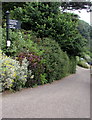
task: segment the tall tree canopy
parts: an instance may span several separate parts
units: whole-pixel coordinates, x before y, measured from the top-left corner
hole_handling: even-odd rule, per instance
[[[14,9],[10,11],[11,19],[17,19],[22,21],[22,28],[27,30],[31,30],[34,31],[37,36],[38,37],[42,38],[47,37],[51,37],[56,40],[59,44],[62,50],[67,52],[70,56],[73,56],[80,55],[83,50],[84,44],[85,46],[86,41],[80,34],[78,31],[77,27],[78,23],[78,16],[74,14],[66,13],[61,12],[59,8],[59,6],[63,4],[64,3],[56,2],[24,2],[26,3],[22,5],[24,6],[14,7]]]
[[[92,53],[92,26],[89,25],[89,24],[82,20],[79,20],[78,25],[78,29],[80,33],[87,41],[87,43],[85,47],[86,52],[91,51]],[[90,46],[90,47],[89,48],[89,46]],[[91,54],[91,56],[92,56],[92,55]]]
[[[77,10],[86,9],[88,11],[86,12],[91,12],[92,10],[91,5],[92,7],[92,2],[91,2],[88,0],[83,0],[79,2],[79,0],[71,0],[73,1],[68,2],[70,1],[66,2],[62,2],[61,4],[62,10],[67,10],[65,9],[70,10]]]
[[[2,10],[4,15],[6,11],[8,11],[13,10],[15,6],[17,7],[21,7],[26,3],[24,2],[19,2],[21,3],[17,2],[2,2]]]
[[[68,1],[64,0],[67,1],[65,2],[61,0],[60,2],[57,0],[55,0],[53,1],[57,1],[61,4],[59,6],[63,7],[62,8],[62,10],[67,10],[65,9],[71,10],[76,9],[74,10],[83,9],[87,9],[89,12],[92,11],[92,9],[91,11],[92,2],[88,0],[81,0],[79,3],[79,0],[72,0],[67,2]],[[2,9],[4,13],[5,12],[8,10],[13,10],[14,8],[14,6],[19,7],[20,5],[22,8],[25,3],[26,2],[19,2],[21,3],[17,2],[2,2],[2,7],[3,5]],[[41,0],[39,0],[37,0],[39,1]],[[45,0],[42,0],[43,1]],[[45,2],[46,4],[46,1]]]
[[[90,30],[91,26],[89,24],[82,20],[79,20],[78,25],[78,29],[80,33],[85,39],[89,40],[90,38],[89,39],[90,35]]]
[[[85,46],[85,40],[80,34],[78,31],[77,27],[78,23],[78,19],[77,15],[68,13],[61,13],[61,12],[59,8],[60,4],[59,2],[43,2],[36,3],[38,2],[28,2],[22,7],[17,7],[13,10],[11,12],[11,18],[14,19],[18,19],[22,21],[22,28],[27,30],[31,30],[35,32],[37,36],[38,37],[42,38],[47,37],[51,37],[56,40],[59,44],[61,48],[62,49],[68,53],[68,54],[73,56],[80,55],[80,54],[83,49],[84,44]]]

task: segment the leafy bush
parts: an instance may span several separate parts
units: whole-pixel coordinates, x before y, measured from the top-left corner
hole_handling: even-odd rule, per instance
[[[45,73],[40,75],[41,79],[41,84],[45,84],[49,81],[46,79],[47,74]]]
[[[34,52],[38,55],[41,55],[42,54],[42,50],[41,52],[37,47],[36,43],[35,42],[37,38],[33,35],[32,31],[26,32],[28,31],[20,30],[22,31],[19,30],[15,31],[17,30],[12,31],[11,29],[10,32],[10,36],[9,34],[10,37],[11,45],[7,50],[6,47],[6,38],[5,29],[2,29],[2,34],[3,32],[2,37],[2,42],[0,41],[2,43],[1,46],[0,46],[4,53],[7,54],[8,52],[9,56],[13,56],[14,57],[19,56],[17,55],[21,52],[25,52],[23,51],[27,52],[27,51],[31,52],[29,51]]]
[[[11,43],[12,41],[10,48],[8,49],[6,49],[5,42],[5,34],[3,36],[3,42],[1,47],[4,52],[5,53],[9,52],[10,53],[9,55],[13,57],[15,57],[17,56],[20,63],[22,66],[22,63],[25,57],[27,60],[27,65],[28,63],[27,71],[28,69],[27,76],[27,81],[25,82],[25,86],[28,87],[33,87],[34,85],[43,84],[56,80],[60,79],[68,74],[73,73],[75,72],[76,64],[76,62],[74,58],[72,58],[68,57],[67,53],[62,51],[58,43],[55,41],[49,38],[43,38],[45,39],[37,38],[33,35],[32,31],[27,31],[23,30],[19,31],[12,31],[11,29],[10,33]],[[31,71],[34,76],[35,77],[31,76]],[[3,33],[5,33],[5,31],[3,28]]]
[[[37,42],[39,42],[39,38],[38,40],[33,34],[32,31],[27,31],[23,30],[19,31],[14,31],[10,30],[11,45],[10,48],[6,49],[6,40],[5,29],[3,29],[3,40],[2,45],[1,47],[4,53],[7,54],[7,52],[9,56],[14,57],[12,58],[18,57],[18,59],[21,63],[23,59],[26,58],[27,58],[28,62],[29,60],[28,65],[29,63],[28,68],[29,69],[31,69],[33,74],[34,74],[34,78],[32,79],[28,73],[29,77],[28,75],[26,85],[28,87],[32,86],[31,87],[35,85],[36,84],[41,84],[42,82],[41,83],[42,79],[42,76],[44,76],[44,64],[43,66],[44,62],[44,59],[40,58],[41,54],[42,56],[43,51],[39,49],[39,48],[36,43]]]
[[[91,60],[90,52],[88,50],[89,54],[84,53],[84,54],[83,58],[88,62],[92,61]]]
[[[78,65],[84,68],[90,68],[90,67],[86,61],[84,60],[79,60]]]
[[[59,44],[61,48],[63,51],[67,51],[68,54],[72,56],[81,55],[81,54],[84,50],[84,46],[85,46],[87,42],[81,34],[79,33],[78,28],[78,16],[76,14],[70,13],[64,12],[66,13],[61,13],[60,8],[59,10],[60,3],[58,2],[46,2],[48,3],[42,2],[37,2],[39,3],[33,2],[28,2],[22,7],[15,7],[15,9],[13,10],[11,10],[11,18],[21,20],[22,22],[22,28],[26,30],[31,30],[36,33],[36,36],[42,38],[47,37],[51,37],[56,40]]]
[[[70,58],[69,65],[69,73],[73,74],[74,73],[76,72],[76,66],[77,62],[76,61],[76,57],[72,57],[74,56],[70,57],[72,56],[68,57]]]
[[[43,38],[45,39],[41,39],[43,40],[37,45],[40,46],[40,50],[44,50],[43,55],[42,53],[42,57],[46,60],[45,67],[45,72],[47,75],[47,77],[46,77],[48,81],[48,82],[52,82],[54,80],[58,80],[65,76],[69,73],[70,73],[74,70],[73,66],[71,69],[70,65],[70,61],[69,58],[67,54],[61,50],[59,44],[55,41],[49,38]],[[71,64],[72,66],[72,62],[71,60]],[[73,69],[72,71],[70,70]]]
[[[25,85],[27,81],[28,70],[27,69],[28,63],[26,59],[24,59],[24,62],[23,60],[21,67],[19,63],[19,62],[8,57],[1,53],[3,52],[0,50],[0,62],[1,60],[0,65],[0,92],[1,90],[3,91],[7,89],[10,90],[18,90],[24,87],[25,87]]]
[[[32,87],[36,84],[41,84],[46,83],[46,80],[44,72],[44,66],[43,62],[44,64],[44,59],[43,59],[35,53],[31,52],[27,52],[25,53],[25,51],[23,54],[23,52],[18,55],[18,59],[20,62],[21,65],[24,58],[26,58],[29,63],[28,66],[28,73],[31,68],[33,75],[34,73],[34,78],[33,81],[29,75],[27,78],[26,86],[29,87],[31,86]],[[43,81],[42,79],[43,77]]]

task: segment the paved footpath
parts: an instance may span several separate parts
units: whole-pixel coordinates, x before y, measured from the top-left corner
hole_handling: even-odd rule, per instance
[[[3,118],[90,118],[90,70],[78,67],[77,69],[77,73],[64,78],[62,80],[56,81],[51,84],[49,84],[41,86],[36,87],[32,89],[32,88],[25,89],[21,91],[15,93],[9,94],[3,94],[2,105],[2,112]]]

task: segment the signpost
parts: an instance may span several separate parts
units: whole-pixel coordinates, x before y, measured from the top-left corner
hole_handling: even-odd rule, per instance
[[[11,40],[9,40],[9,14],[10,14],[8,10],[6,13],[6,42],[7,40],[6,44],[8,45],[5,46],[9,47],[10,45],[11,44],[7,44],[11,42],[7,42]]]
[[[21,29],[21,22],[17,20],[13,20],[9,19],[9,16],[10,12],[8,11],[6,11],[6,40],[9,41],[9,28],[16,29]],[[8,42],[7,46],[10,46],[10,42]]]
[[[9,28],[16,29],[20,29],[21,27],[21,22],[17,20],[9,20]]]
[[[10,12],[8,11],[6,11],[6,49],[8,49],[10,47],[11,43],[10,39],[9,38],[9,29],[21,29],[21,22],[17,20],[13,20],[9,19],[9,16]],[[9,56],[9,52],[7,52],[8,57]]]

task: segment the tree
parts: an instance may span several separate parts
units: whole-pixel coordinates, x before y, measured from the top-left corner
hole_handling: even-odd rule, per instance
[[[24,9],[21,7],[15,8],[13,12],[12,10],[11,13],[12,18],[14,18],[22,21],[22,28],[28,30],[32,29],[35,33],[36,31],[37,36],[42,38],[43,37],[48,37],[48,36],[52,31],[51,29],[53,25],[53,21],[58,15],[60,13],[59,6],[60,3],[56,2],[58,3],[50,2],[43,2],[45,3],[40,2],[42,3],[38,2],[40,3],[35,2],[31,2],[29,3],[29,2],[24,5]]]
[[[2,2],[2,10],[4,15],[6,11],[14,10],[15,5],[17,7],[23,7],[23,4],[25,4],[25,2],[19,2],[21,3],[17,2]]]
[[[88,1],[90,0],[84,0],[83,2],[83,0],[79,2],[79,0],[78,1],[76,0],[72,0],[71,2],[67,1],[69,2],[62,2],[61,4],[62,10],[77,10],[86,9],[88,11],[86,12],[91,12],[92,11],[91,6],[92,6],[92,2]]]
[[[89,46],[89,45],[92,41],[92,26],[89,25],[89,24],[82,20],[79,20],[78,25],[78,29],[81,35],[86,39],[87,39],[87,46]]]
[[[69,55],[73,56],[80,55],[80,54],[83,50],[83,46],[85,45],[85,41],[81,35],[79,33],[77,27],[78,22],[78,18],[77,15],[68,13],[61,13],[60,9],[59,8],[60,4],[58,1],[57,3],[51,2],[38,2],[40,3],[34,2],[28,2],[22,7],[18,7],[11,11],[11,18],[20,20],[24,23],[22,23],[22,28],[27,30],[31,30],[35,32],[36,36],[42,38],[46,37],[50,37],[56,40],[59,44],[62,50],[67,52]]]
[[[80,33],[85,39],[89,40],[90,34],[90,28],[91,26],[89,24],[82,20],[79,20],[78,25],[78,29]]]
[[[90,26],[90,50],[91,52],[92,53],[92,26]],[[91,55],[92,58],[92,54],[91,53]]]

